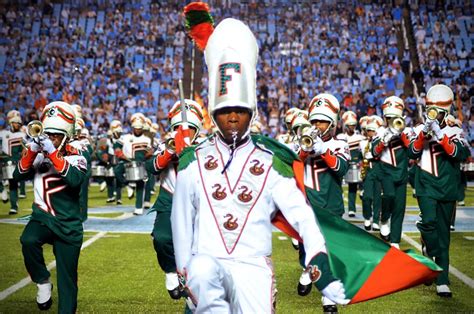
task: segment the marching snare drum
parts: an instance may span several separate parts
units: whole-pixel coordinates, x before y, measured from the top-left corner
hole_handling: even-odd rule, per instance
[[[106,168],[104,166],[96,165],[91,167],[91,173],[92,177],[104,177],[106,173]]]
[[[110,167],[106,169],[105,173],[105,177],[115,177],[115,175],[113,167]]]
[[[358,163],[349,163],[349,168],[345,176],[344,177],[345,182],[348,183],[357,183],[362,181],[361,178],[361,173],[360,168]]]
[[[16,163],[12,161],[7,161],[7,162],[2,164],[2,179],[5,180],[9,180],[13,179],[13,173],[16,167]]]
[[[464,171],[467,172],[474,172],[474,162],[467,162],[469,163],[465,163],[464,166]]]
[[[125,164],[125,177],[127,181],[140,181],[145,180],[146,174],[145,168],[143,164],[135,161],[128,162],[130,163]]]

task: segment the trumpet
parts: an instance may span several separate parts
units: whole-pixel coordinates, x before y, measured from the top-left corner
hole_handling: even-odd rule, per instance
[[[43,133],[44,132],[44,128],[42,122],[38,120],[34,120],[28,123],[26,132],[28,136],[35,139],[40,137]]]
[[[173,138],[168,138],[165,142],[165,147],[170,150],[174,152],[176,148],[175,141],[175,139]]]
[[[301,130],[299,140],[299,144],[304,150],[308,150],[312,148],[316,139],[320,134],[321,133],[319,129],[309,125],[304,125],[299,129]]]
[[[435,107],[428,107],[426,111],[426,115],[427,119],[431,120],[435,120],[437,117],[439,113],[439,110]]]
[[[389,127],[394,130],[398,133],[401,133],[405,128],[405,121],[403,117],[398,117],[391,119],[389,122]]]

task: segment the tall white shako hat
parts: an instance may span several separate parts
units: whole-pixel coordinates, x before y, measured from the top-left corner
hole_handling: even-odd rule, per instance
[[[240,21],[232,18],[227,18],[219,23],[209,38],[205,50],[205,60],[208,68],[209,78],[209,112],[214,125],[217,125],[214,115],[217,110],[229,107],[238,107],[247,108],[251,113],[251,118],[250,125],[257,116],[256,81],[256,65],[258,54],[258,48],[256,38],[247,25]],[[250,132],[250,127],[249,127],[243,137],[247,136]]]
[[[111,132],[116,133],[121,133],[123,132],[122,125],[121,121],[117,120],[112,120],[112,121],[109,128]]]
[[[352,111],[346,111],[342,116],[342,120],[345,126],[353,125],[357,125],[357,114]]]
[[[292,129],[291,128],[291,123],[296,113],[297,113],[301,110],[295,107],[292,107],[286,111],[284,120],[288,130]]]
[[[82,109],[80,105],[76,104],[72,104],[71,107],[73,108],[76,118],[82,118]]]
[[[61,101],[54,101],[45,106],[42,113],[41,120],[45,133],[60,133],[64,135],[69,138],[73,137],[75,132],[75,124],[76,120],[74,110],[70,105],[65,102]]]
[[[405,108],[404,101],[400,98],[396,96],[390,96],[385,99],[382,105],[383,116],[388,118],[397,117],[402,117],[404,108]]]
[[[296,135],[297,133],[299,128],[306,125],[307,126],[311,126],[310,122],[308,120],[308,112],[304,110],[298,109],[296,110],[298,111],[294,113],[292,119],[290,123],[291,129]]]

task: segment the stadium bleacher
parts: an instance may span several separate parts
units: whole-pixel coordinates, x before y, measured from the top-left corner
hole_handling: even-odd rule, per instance
[[[41,1],[34,5],[25,0],[7,1],[0,24],[4,36],[0,43],[0,94],[3,99],[0,113],[4,114],[17,106],[17,98],[24,97],[31,105],[41,96],[51,101],[51,87],[45,88],[44,77],[52,76],[61,89],[70,88],[77,102],[86,108],[86,120],[93,121],[95,112],[99,112],[104,123],[94,127],[93,132],[104,131],[112,119],[123,120],[139,108],[109,112],[101,110],[107,99],[126,100],[126,92],[119,95],[118,90],[128,90],[132,81],[138,81],[143,88],[134,96],[137,100],[149,91],[158,102],[153,109],[156,113],[160,104],[161,77],[145,82],[144,74],[156,69],[162,73],[167,60],[171,60],[172,67],[184,71],[184,55],[191,45],[178,46],[175,34],[183,28],[182,3],[178,1],[160,2],[147,0],[135,1],[114,1],[112,5],[103,1],[56,1],[47,11],[45,2]],[[344,105],[344,110],[354,110],[361,116],[369,106],[378,108],[383,97],[393,94],[403,97],[410,97],[411,87],[407,84],[410,74],[402,71],[403,48],[397,35],[403,16],[401,8],[367,1],[303,2],[266,0],[261,2],[243,2],[231,1],[222,6],[219,1],[210,1],[211,11],[217,23],[224,17],[234,16],[248,23],[258,39],[261,51],[258,91],[268,104],[267,109],[262,111],[262,123],[268,124],[270,110],[281,112],[289,106],[304,107],[316,93],[329,89]],[[440,80],[449,85],[459,94],[466,89],[469,97],[462,100],[466,131],[470,138],[474,139],[470,113],[473,94],[473,80],[472,69],[474,65],[472,3],[460,1],[446,1],[442,9],[429,2],[413,5],[409,9],[414,33],[419,25],[422,31],[416,36],[420,65],[427,87]],[[113,91],[93,87],[98,78],[106,85],[112,78],[117,80],[119,88]],[[273,135],[284,130],[281,123],[275,128],[267,128],[266,133]],[[205,101],[207,80],[203,78],[201,94]],[[434,77],[433,70],[438,65],[441,75]],[[175,87],[177,78],[173,75],[170,85]],[[91,95],[92,90],[99,94]]]

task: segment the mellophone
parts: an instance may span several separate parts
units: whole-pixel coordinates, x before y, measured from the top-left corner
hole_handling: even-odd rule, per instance
[[[12,180],[13,178],[13,173],[15,170],[16,166],[16,162],[14,161],[8,161],[1,164],[1,179],[6,180]]]
[[[361,171],[359,163],[354,163],[350,162],[349,164],[349,168],[345,176],[344,177],[345,182],[348,183],[357,183],[362,181],[361,176]]]

